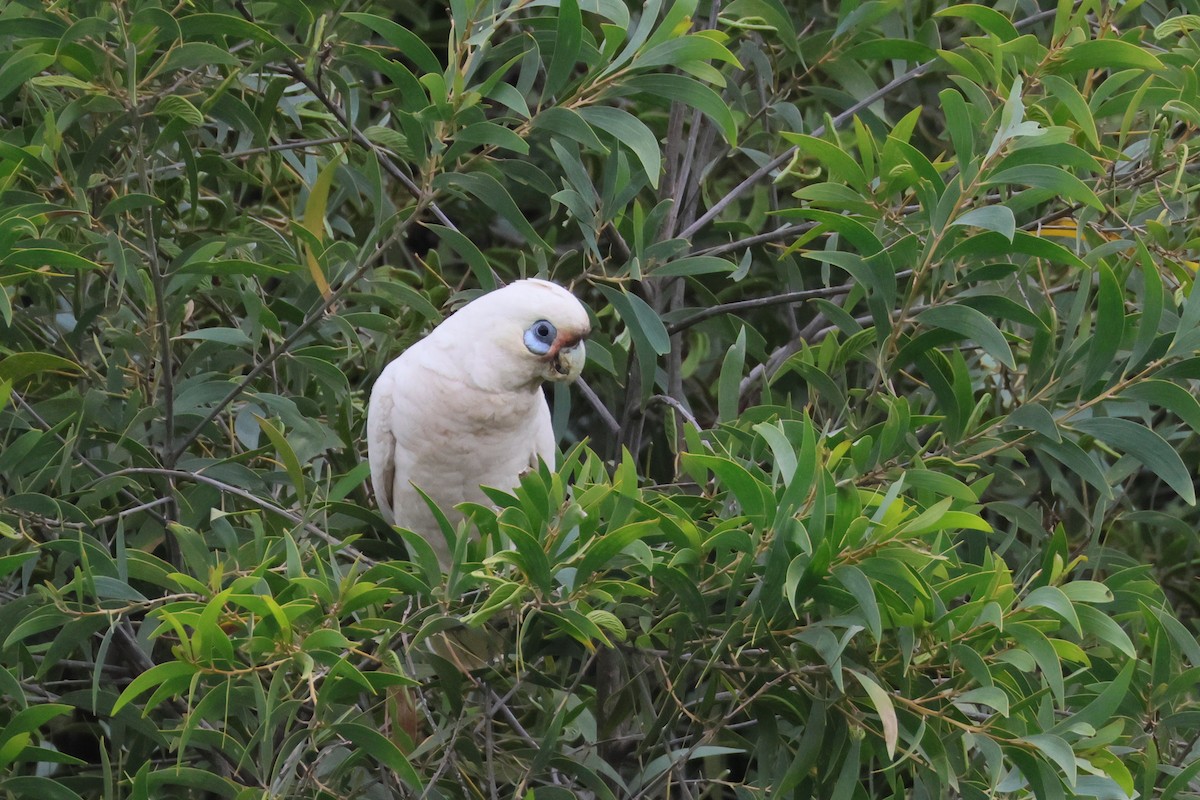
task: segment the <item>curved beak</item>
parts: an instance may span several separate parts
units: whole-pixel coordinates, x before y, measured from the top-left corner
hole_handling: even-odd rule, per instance
[[[550,363],[553,373],[550,377],[554,380],[574,380],[580,373],[586,360],[584,338],[591,332],[586,330],[572,335],[562,331],[544,358]]]
[[[564,379],[573,379],[580,374],[586,360],[585,345],[581,339],[575,345],[562,348],[557,352],[552,360],[552,364],[556,373]]]

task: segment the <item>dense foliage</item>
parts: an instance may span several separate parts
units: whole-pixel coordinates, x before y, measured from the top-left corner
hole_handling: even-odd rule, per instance
[[[866,2],[538,0],[453,0],[447,5],[372,0],[12,1],[0,5],[0,651],[0,789],[10,797],[1025,797],[1181,798],[1200,794],[1195,479],[1200,456],[1200,298],[1195,279],[1200,19],[1158,2],[961,5]],[[552,395],[565,458],[472,512],[447,576],[419,537],[384,526],[369,495],[361,438],[366,392],[383,365],[465,299],[523,274],[568,283],[596,314],[584,383]]]

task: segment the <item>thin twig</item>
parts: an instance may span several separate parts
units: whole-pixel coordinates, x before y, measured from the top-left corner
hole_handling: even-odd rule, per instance
[[[604,404],[596,393],[582,377],[577,379],[576,384],[582,394],[596,412],[609,431],[614,434],[620,434],[620,424],[612,413]]]
[[[713,317],[723,314],[758,308],[797,303],[816,298],[825,298],[847,293],[856,285],[852,282],[848,284],[795,291],[766,297],[736,301],[720,304],[703,309],[680,321],[667,326],[668,333],[672,335]],[[895,274],[897,279],[912,275],[912,270],[905,270]]]
[[[167,478],[176,478],[190,480],[211,486],[226,494],[238,497],[303,528],[329,544],[339,547],[343,552],[369,566],[373,566],[375,561],[314,524],[305,520],[298,514],[257,496],[252,493],[200,473],[177,469],[137,467],[130,467],[110,474],[111,477],[136,474],[155,475]]]
[[[398,239],[417,217],[415,213],[398,224],[396,228],[361,265],[320,303],[289,335],[257,364],[214,406],[201,422],[196,425],[179,441],[175,455],[176,459],[198,438],[206,426],[218,417],[227,406],[243,393],[265,370],[286,353],[310,328],[324,317],[326,312],[331,308],[376,264],[391,243]]]

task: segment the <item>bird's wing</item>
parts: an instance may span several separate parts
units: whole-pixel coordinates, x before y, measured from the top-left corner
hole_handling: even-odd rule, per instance
[[[366,431],[371,478],[376,500],[385,519],[394,524],[397,515],[393,502],[395,471],[395,454],[396,440],[393,430],[395,373],[390,369],[385,369],[373,388],[368,408]]]
[[[537,469],[539,456],[552,470],[556,466],[556,441],[553,430],[552,418],[548,403],[545,399],[541,398],[538,403],[538,410],[533,433],[533,448],[530,458],[530,467]]]

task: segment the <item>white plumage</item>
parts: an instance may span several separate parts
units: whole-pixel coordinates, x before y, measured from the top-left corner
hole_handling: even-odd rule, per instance
[[[368,452],[374,492],[385,519],[425,536],[445,569],[451,556],[433,515],[413,485],[428,494],[453,522],[462,518],[452,508],[463,501],[488,502],[479,485],[509,490],[518,484],[521,473],[536,466],[539,457],[553,466],[556,453],[550,411],[540,385],[545,381],[574,381],[585,362],[583,340],[591,328],[586,309],[570,292],[555,283],[539,280],[521,280],[482,296],[464,306],[384,368],[371,393],[367,419]]]

